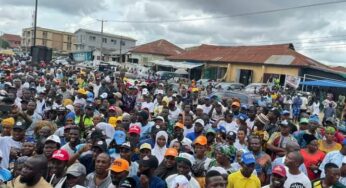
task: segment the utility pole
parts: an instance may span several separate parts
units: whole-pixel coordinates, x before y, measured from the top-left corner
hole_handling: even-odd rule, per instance
[[[35,9],[34,24],[34,33],[33,46],[36,46],[36,37],[37,23],[37,14],[38,0],[35,0]]]
[[[96,20],[101,22],[101,41],[100,48],[101,60],[103,60],[103,32],[104,22],[107,22],[107,20],[105,20],[101,19],[101,20],[98,19]]]
[[[119,59],[120,63],[122,63],[122,36],[120,36],[120,51],[119,56],[120,54]]]

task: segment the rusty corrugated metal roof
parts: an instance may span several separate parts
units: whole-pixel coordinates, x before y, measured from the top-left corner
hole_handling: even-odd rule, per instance
[[[299,66],[319,67],[330,68],[327,66],[322,64],[317,61],[303,55],[295,51],[294,46],[291,44],[264,45],[260,46],[222,46],[208,45],[204,44],[198,47],[197,47],[178,55],[174,55],[167,58],[167,59],[172,60],[197,61],[213,62],[228,63],[242,63],[263,64],[271,57],[274,55],[277,56],[291,56],[295,58],[288,65]]]
[[[160,40],[159,40],[145,44],[138,46],[131,50],[129,51],[132,52],[141,53],[145,53],[159,55],[167,56],[178,55],[184,52],[185,51],[181,48],[167,41],[167,40],[162,39]]]

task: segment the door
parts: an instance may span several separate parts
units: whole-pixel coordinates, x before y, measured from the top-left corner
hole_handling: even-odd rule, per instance
[[[251,83],[252,81],[252,70],[240,69],[239,83],[241,83],[245,85],[247,85]]]

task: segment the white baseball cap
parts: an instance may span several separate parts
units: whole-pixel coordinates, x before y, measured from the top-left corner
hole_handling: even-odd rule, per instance
[[[194,157],[190,154],[186,153],[180,153],[178,157],[176,157],[176,161],[185,161],[189,162],[191,166],[193,165],[195,161]]]
[[[48,141],[52,141],[56,143],[61,144],[61,140],[60,140],[59,136],[55,135],[51,135],[46,139],[45,143]]]

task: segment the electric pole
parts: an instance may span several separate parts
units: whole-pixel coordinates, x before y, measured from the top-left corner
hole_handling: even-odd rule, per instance
[[[96,20],[101,22],[101,42],[100,47],[101,61],[103,60],[103,32],[104,22],[107,22],[107,20],[105,20],[101,19],[101,20],[98,19]]]
[[[34,33],[33,46],[36,46],[36,37],[37,23],[37,14],[38,0],[35,0],[35,8],[34,23]]]
[[[122,63],[122,36],[120,36],[120,52],[119,56],[120,54],[119,59],[120,63]]]

